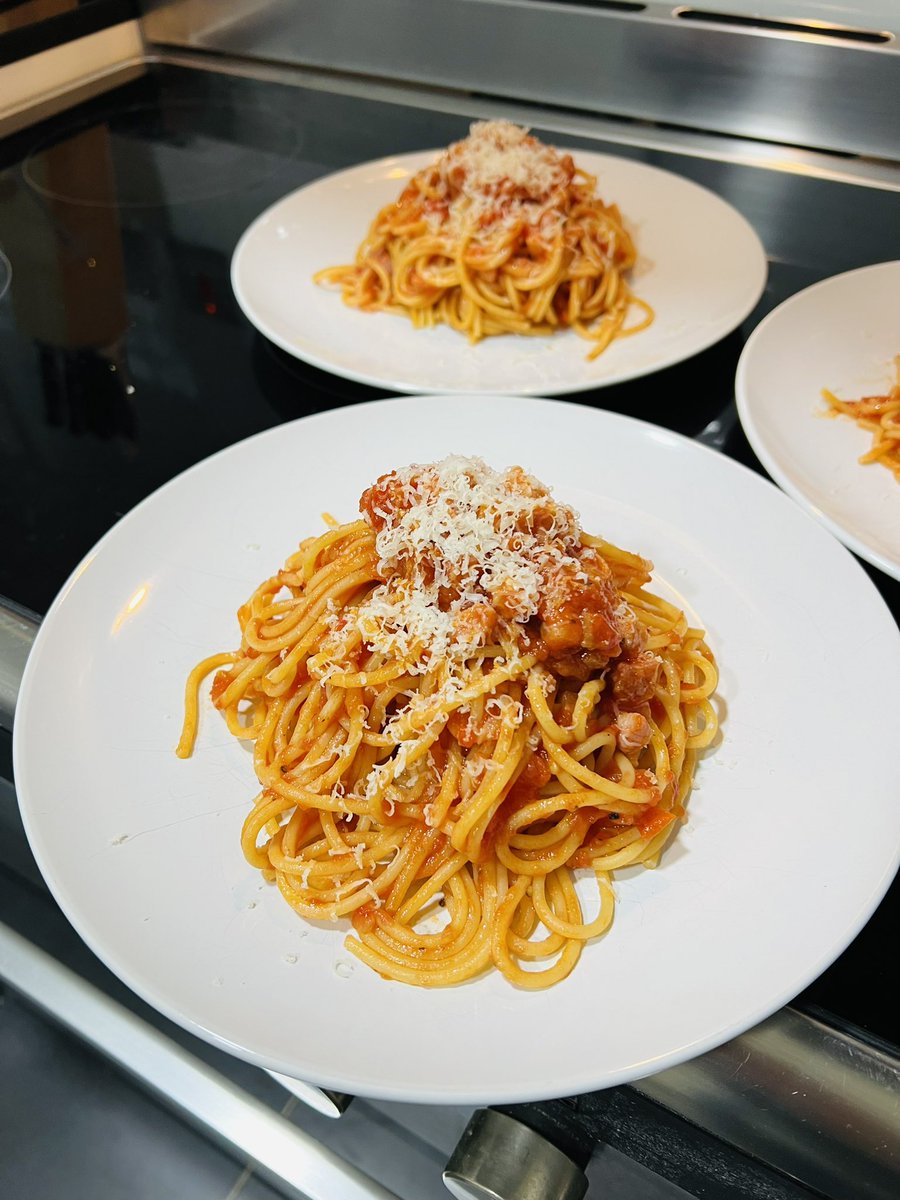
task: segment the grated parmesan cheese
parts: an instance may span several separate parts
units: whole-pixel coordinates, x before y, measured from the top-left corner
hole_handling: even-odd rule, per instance
[[[471,620],[473,610],[491,608],[494,616],[523,625],[536,614],[546,573],[563,565],[579,568],[572,555],[580,546],[581,530],[574,510],[552,500],[545,487],[516,467],[499,473],[477,458],[450,456],[434,464],[416,464],[385,477],[370,491],[371,503],[363,509],[377,529],[378,570],[385,580],[358,609],[358,630],[372,648],[388,656],[400,656],[411,664],[411,673],[423,672],[440,659],[463,661],[484,644],[486,628]],[[386,504],[375,502],[384,492]]]
[[[474,195],[506,182],[533,199],[541,199],[554,187],[565,181],[565,176],[558,153],[529,134],[528,129],[506,120],[473,122],[467,138],[452,145],[447,152],[447,163],[466,172],[461,186],[465,194]]]
[[[426,211],[431,228],[456,228],[465,223],[492,229],[498,224],[555,225],[561,222],[566,188],[574,171],[571,159],[530,135],[528,129],[505,120],[473,122],[468,137],[451,145],[435,164],[438,195],[444,200]]]

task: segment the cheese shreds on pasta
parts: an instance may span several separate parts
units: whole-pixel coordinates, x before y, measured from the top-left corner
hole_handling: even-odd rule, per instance
[[[546,988],[572,972],[586,943],[609,930],[615,909],[610,872],[629,865],[653,866],[685,811],[697,756],[716,736],[716,666],[702,630],[690,626],[682,612],[650,591],[651,563],[581,529],[577,514],[519,466],[497,471],[478,458],[456,455],[387,472],[361,494],[359,519],[308,538],[239,610],[240,647],[202,661],[189,676],[179,756],[191,755],[199,716],[197,693],[203,676],[215,672],[210,696],[235,737],[252,742],[260,791],[241,833],[245,858],[272,880],[299,915],[312,920],[351,919],[347,948],[384,978],[427,987],[449,986],[496,968],[517,988]],[[596,880],[595,909],[585,914],[574,885],[579,869]]]
[[[564,190],[572,175],[571,162],[530,135],[526,129],[503,120],[473,123],[468,138],[452,145],[437,164],[445,195],[460,202],[450,204],[446,216],[450,225],[458,228],[466,221],[488,230],[499,222],[509,227],[523,220],[533,224],[553,206],[561,208],[565,199]]]
[[[520,470],[494,472],[482,460],[451,456],[434,465],[414,466],[385,477],[364,495],[363,502],[369,521],[375,529],[379,572],[387,578],[360,607],[359,624],[374,649],[419,648],[412,666],[421,671],[442,654],[463,660],[479,644],[480,622],[465,619],[466,612],[479,606],[500,607],[509,618],[523,624],[537,613],[543,572],[566,563],[574,567],[581,534],[574,511],[551,501],[546,488]]]

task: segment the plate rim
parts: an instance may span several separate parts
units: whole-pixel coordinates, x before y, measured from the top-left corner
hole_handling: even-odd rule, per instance
[[[134,982],[135,974],[116,965],[116,955],[107,951],[91,920],[81,920],[64,881],[48,867],[40,835],[36,833],[23,793],[28,789],[23,726],[30,695],[41,667],[44,644],[52,635],[52,618],[67,601],[85,568],[138,512],[150,506],[158,494],[176,486],[184,477],[201,472],[207,462],[236,453],[246,444],[283,434],[285,427],[328,420],[337,413],[373,405],[385,408],[433,398],[431,394],[388,397],[327,410],[264,429],[218,450],[163,483],[120,518],[81,559],[58,592],[41,623],[23,673],[13,732],[13,767],[19,808],[32,851],[47,885],[71,925],[100,960],[141,999],[188,1032],[255,1065],[319,1085],[378,1099],[434,1104],[448,1103],[483,1104],[549,1099],[624,1084],[680,1064],[721,1045],[758,1024],[779,1009],[822,973],[860,932],[882,900],[900,866],[900,844],[894,849],[893,858],[879,877],[868,881],[865,902],[847,919],[837,952],[831,945],[800,978],[781,988],[748,1016],[718,1026],[703,1037],[677,1047],[654,1060],[652,1071],[636,1069],[637,1063],[598,1076],[585,1067],[577,1074],[569,1071],[563,1080],[547,1081],[538,1090],[516,1085],[497,1088],[486,1085],[448,1088],[435,1082],[431,1087],[312,1070],[297,1074],[282,1061],[238,1044],[199,1021],[186,1017],[175,1004],[160,999],[159,989]],[[772,495],[785,496],[775,484],[746,465],[686,435],[629,415],[602,409],[588,409],[576,402],[544,397],[503,396],[499,399],[551,406],[561,405],[595,414],[598,420],[636,429],[640,436],[664,434],[678,445],[684,444],[750,479]],[[871,579],[846,548],[832,538],[828,539],[866,589],[873,604],[892,618],[889,608]],[[810,513],[798,512],[821,536],[828,537]]]
[[[242,232],[232,252],[228,276],[240,311],[257,332],[289,355],[316,368],[360,384],[410,395],[442,395],[448,392],[445,384],[410,383],[395,377],[387,378],[336,365],[332,359],[298,351],[296,345],[258,318],[240,281],[241,263],[253,238],[278,209],[303,193],[339,182],[344,177],[383,166],[403,164],[412,168],[417,160],[423,167],[446,150],[447,146],[388,155],[354,164],[320,176],[284,194],[259,213]],[[634,368],[610,378],[587,379],[549,388],[542,381],[532,384],[522,381],[513,388],[515,395],[537,398],[552,398],[606,388],[644,378],[682,363],[716,345],[740,326],[753,311],[764,294],[769,274],[768,256],[762,240],[755,227],[739,209],[710,188],[674,171],[619,154],[554,143],[557,149],[605,162],[622,163],[648,173],[676,180],[679,186],[702,193],[730,212],[744,229],[754,250],[758,276],[755,289],[745,300],[741,316],[726,329],[702,340],[699,344],[656,365]],[[504,396],[510,393],[505,389],[491,390],[480,386],[453,388],[454,394]]]
[[[756,326],[744,346],[735,373],[735,400],[741,425],[751,447],[767,473],[778,486],[852,552],[894,579],[900,580],[900,556],[893,558],[883,553],[845,528],[842,523],[818,507],[809,497],[806,492],[780,464],[771,450],[752,409],[748,385],[749,365],[756,346],[767,330],[784,311],[806,300],[810,294],[827,290],[850,277],[894,270],[900,277],[900,260],[885,260],[828,276],[791,295],[774,308]]]

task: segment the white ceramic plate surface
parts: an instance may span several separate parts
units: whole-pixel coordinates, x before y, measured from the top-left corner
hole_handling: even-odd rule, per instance
[[[200,463],[146,499],[105,537],[77,569],[46,616],[26,668],[14,732],[15,777],[30,843],[52,891],[83,938],[135,991],[185,1027],[266,1068],[353,1093],[418,1101],[477,1103],[575,1094],[650,1074],[724,1042],[784,1004],[825,968],[867,920],[895,872],[900,819],[895,790],[896,715],[900,708],[900,634],[875,588],[850,553],[777,488],[717,453],[649,424],[572,404],[527,398],[426,396],[380,401],[311,417],[259,434]],[[688,819],[657,869],[619,872],[615,923],[607,937],[587,946],[573,975],[548,992],[517,992],[496,972],[452,989],[429,991],[381,980],[343,948],[344,927],[303,922],[242,858],[238,836],[256,786],[248,750],[232,739],[205,695],[197,751],[187,762],[175,758],[185,676],[200,657],[236,645],[236,608],[308,533],[320,530],[322,510],[350,519],[365,486],[393,466],[440,458],[450,452],[479,454],[498,467],[520,462],[580,511],[584,526],[655,559],[658,584],[704,623],[721,668],[722,743],[700,762]]]
[[[823,280],[790,298],[772,312],[757,326],[743,350],[736,376],[736,397],[741,423],[757,455],[773,479],[858,555],[900,580],[900,487],[889,470],[876,464],[862,466],[857,459],[871,447],[871,436],[848,417],[824,419],[823,388],[847,400],[888,391],[896,381],[895,357],[900,355],[900,261],[865,267]]]
[[[598,176],[599,195],[618,204],[639,248],[639,260],[631,276],[633,291],[655,308],[655,321],[645,332],[618,340],[592,363],[585,359],[591,345],[571,331],[544,338],[505,336],[487,338],[475,347],[453,329],[416,330],[405,317],[360,312],[344,305],[337,290],[312,283],[316,270],[350,261],[379,209],[398,197],[409,177],[436,158],[438,150],[381,159],[327,176],[283,198],[258,217],[241,238],[233,256],[231,278],[236,297],[247,318],[267,337],[290,354],[344,377],[396,391],[488,393],[543,395],[569,393],[620,382],[669,366],[703,350],[731,332],[753,309],[763,290],[767,272],[766,254],[754,230],[736,210],[711,192],[675,174],[621,158],[574,149],[575,162]]]

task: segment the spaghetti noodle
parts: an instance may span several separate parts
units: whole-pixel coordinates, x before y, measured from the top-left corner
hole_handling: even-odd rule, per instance
[[[636,250],[616,205],[605,203],[596,195],[596,178],[575,166],[570,154],[561,154],[508,121],[474,122],[467,138],[450,146],[435,162],[414,175],[397,200],[383,208],[375,218],[353,264],[324,268],[313,277],[317,283],[340,285],[344,303],[364,311],[383,311],[407,316],[418,329],[443,323],[466,334],[472,343],[496,334],[546,335],[568,327],[594,343],[587,359],[598,357],[615,338],[639,332],[654,320],[651,307],[633,296],[624,277],[636,260]],[[629,327],[625,322],[632,304],[642,310],[642,317]]]
[[[388,473],[361,496],[362,518],[305,540],[277,574],[263,582],[239,611],[241,648],[201,661],[188,679],[180,757],[190,756],[197,730],[199,682],[213,670],[212,698],[234,736],[252,742],[260,791],[242,829],[243,852],[305,919],[350,918],[349,950],[385,978],[426,986],[446,986],[476,976],[492,964],[519,988],[544,988],[570,974],[586,941],[609,929],[615,907],[610,872],[628,865],[654,866],[684,811],[697,755],[716,735],[716,665],[700,629],[691,627],[681,611],[647,589],[652,564],[580,529],[576,514],[518,467],[496,473],[478,459],[453,457]],[[597,898],[586,915],[575,885],[578,870],[595,880]]]
[[[842,400],[826,389],[821,392],[829,407],[823,415],[830,416],[846,415],[854,419],[859,426],[872,434],[871,449],[859,458],[860,464],[880,463],[892,471],[894,478],[900,482],[900,356],[895,361],[897,367],[898,381],[887,394],[864,397],[857,400]]]

